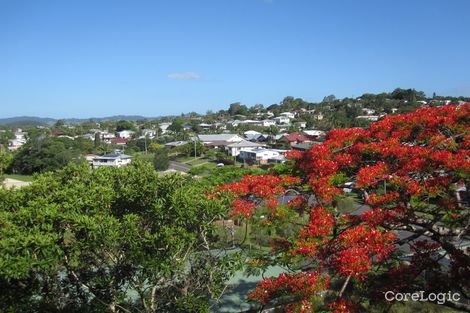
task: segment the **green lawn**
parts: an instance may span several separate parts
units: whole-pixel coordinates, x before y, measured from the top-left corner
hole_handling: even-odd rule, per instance
[[[196,166],[207,163],[207,165],[210,161],[209,159],[203,158],[199,158],[197,159],[193,159],[189,161],[186,162],[186,163],[191,165]]]
[[[195,159],[193,158],[195,157],[181,156],[176,156],[174,159],[174,161],[183,163],[187,163]]]
[[[33,180],[33,176],[31,175],[12,174],[11,174],[7,174],[3,176],[6,178],[9,178],[21,181],[28,182],[32,181]]]

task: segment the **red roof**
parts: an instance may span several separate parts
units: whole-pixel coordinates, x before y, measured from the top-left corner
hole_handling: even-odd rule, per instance
[[[120,144],[118,143],[125,144],[128,142],[128,139],[124,138],[115,138],[110,140],[112,141],[110,142],[118,144]]]
[[[299,133],[290,133],[292,134],[285,135],[284,134],[283,139],[287,140],[289,142],[301,142],[310,141],[310,140],[309,136]]]

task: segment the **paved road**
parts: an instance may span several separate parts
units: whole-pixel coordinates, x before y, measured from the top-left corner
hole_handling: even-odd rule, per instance
[[[169,169],[172,169],[177,171],[186,172],[190,169],[191,169],[192,166],[187,164],[173,161],[170,161],[169,164]]]
[[[32,182],[26,182],[14,179],[8,178],[6,178],[3,183],[7,188],[14,188],[12,187],[18,188],[29,185]]]

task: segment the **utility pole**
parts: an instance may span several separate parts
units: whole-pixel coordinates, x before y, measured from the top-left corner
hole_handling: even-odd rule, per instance
[[[196,139],[194,139],[194,157],[195,161],[197,157],[196,148]]]

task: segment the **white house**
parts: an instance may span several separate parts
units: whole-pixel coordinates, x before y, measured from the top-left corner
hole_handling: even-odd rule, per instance
[[[275,117],[274,119],[277,124],[288,124],[290,122],[290,118],[286,116],[277,116],[279,117]]]
[[[366,108],[364,108],[362,109],[365,114],[366,112],[366,115],[373,115],[375,112],[375,110]]]
[[[128,130],[123,130],[118,132],[117,131],[117,136],[120,138],[128,139],[134,135],[135,133],[134,131]]]
[[[284,116],[290,119],[296,118],[295,117],[295,113],[291,112],[283,112],[279,114],[281,115],[279,116]]]
[[[314,115],[314,119],[319,120],[323,120],[324,117],[322,113],[319,113]]]
[[[199,128],[200,127],[204,129],[211,129],[209,128],[213,127],[213,125],[208,123],[203,123],[199,124]]]
[[[142,134],[144,137],[148,137],[147,136],[152,139],[153,138],[156,136],[157,132],[157,130],[153,129],[144,129],[142,130]]]
[[[307,122],[303,121],[299,121],[295,123],[296,126],[300,128],[306,128],[307,124]]]
[[[14,138],[9,140],[8,141],[8,150],[11,151],[15,151],[17,150],[26,143],[27,139],[26,138],[27,133],[23,132],[21,129],[17,129],[16,133],[15,131],[14,134]]]
[[[204,144],[206,145],[225,146],[231,143],[239,142],[244,140],[242,137],[236,134],[212,134],[210,135],[198,135],[198,139]]]
[[[248,161],[255,161],[261,164],[266,164],[270,162],[277,163],[282,163],[286,161],[285,154],[287,150],[272,149],[268,149],[261,147],[257,147],[251,148],[241,150],[238,157],[243,160]]]
[[[242,150],[251,148],[262,147],[266,145],[262,144],[261,144],[244,140],[243,141],[234,143],[227,145],[227,148],[231,156],[238,156]]]
[[[120,167],[125,166],[131,163],[131,156],[123,154],[116,154],[111,153],[100,156],[93,158],[92,163],[93,168],[98,168],[104,166],[109,166]]]
[[[253,130],[250,130],[246,131],[243,133],[246,137],[249,136],[259,135],[262,133]]]
[[[262,126],[265,127],[275,126],[276,125],[276,121],[275,120],[265,119],[266,120],[262,120],[261,123]]]
[[[111,143],[111,140],[117,137],[112,133],[109,133],[108,130],[105,130],[100,133],[102,141],[106,143]]]
[[[325,132],[321,130],[303,130],[303,134],[304,133],[310,136],[315,137],[321,137],[326,135],[326,132]]]
[[[167,133],[167,131],[168,127],[172,124],[169,122],[161,122],[163,123],[159,123],[159,128],[161,129],[162,133],[163,134]]]
[[[370,121],[376,121],[381,117],[377,115],[366,115],[364,116],[357,116],[356,119],[362,119]]]
[[[12,139],[8,140],[8,150],[11,151],[15,151],[17,150],[26,143],[26,140],[25,140]]]

